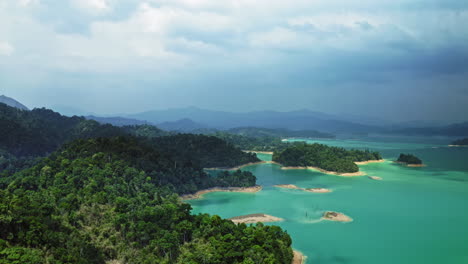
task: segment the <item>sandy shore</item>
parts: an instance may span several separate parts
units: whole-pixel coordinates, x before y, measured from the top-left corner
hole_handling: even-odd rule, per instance
[[[300,252],[296,250],[293,251],[294,255],[293,259],[292,264],[304,264],[306,259],[306,256],[305,256]]]
[[[328,211],[324,213],[322,219],[332,221],[344,222],[348,222],[352,221],[352,217],[351,219],[350,217],[338,212]]]
[[[377,180],[382,180],[382,178],[377,176],[369,176],[370,179]]]
[[[244,152],[251,153],[255,153],[266,154],[273,155],[273,152],[265,151],[259,151],[247,150],[243,150]]]
[[[237,224],[242,223],[249,224],[261,222],[263,223],[268,222],[275,222],[284,221],[284,219],[269,215],[260,213],[256,214],[252,214],[234,217],[228,219]]]
[[[304,191],[308,192],[319,193],[327,193],[332,192],[332,190],[324,188],[301,188],[295,185],[289,184],[283,184],[281,185],[274,185],[274,187],[290,189],[295,189]]]
[[[256,185],[258,186],[248,187],[216,187],[199,191],[194,194],[190,194],[182,195],[181,198],[183,200],[190,200],[199,199],[205,194],[213,192],[237,192],[250,193],[254,193],[258,192],[262,190],[262,186]]]
[[[406,164],[407,167],[425,167],[428,165],[422,164]]]
[[[353,162],[357,165],[364,165],[372,163],[378,163],[385,162],[385,160],[383,159],[379,160],[372,160],[360,162]]]
[[[395,163],[399,164],[403,166],[412,167],[425,167],[428,165],[424,164],[409,164],[405,162],[393,161]]]
[[[358,176],[362,176],[366,175],[365,173],[360,171],[353,173],[340,173],[331,171],[327,171],[317,167],[313,167],[309,166],[307,167],[282,167],[281,169],[285,170],[302,169],[308,169],[318,171],[326,174],[340,176],[349,177]]]
[[[256,165],[268,163],[267,161],[260,161],[258,162],[254,162],[245,164],[235,167],[230,168],[226,167],[221,167],[207,168],[203,168],[206,170],[225,170],[232,171],[242,169],[242,168],[254,165]]]

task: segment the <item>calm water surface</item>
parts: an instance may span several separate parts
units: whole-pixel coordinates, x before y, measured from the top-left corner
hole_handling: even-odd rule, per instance
[[[379,150],[388,162],[359,166],[367,175],[383,177],[382,181],[372,180],[365,176],[348,178],[329,175],[307,170],[281,170],[279,166],[271,164],[256,165],[245,168],[257,176],[259,184],[265,187],[262,191],[254,194],[238,193],[212,193],[205,195],[203,199],[191,201],[195,213],[205,213],[216,214],[226,218],[253,213],[265,213],[284,218],[284,222],[274,223],[285,229],[293,237],[293,247],[308,256],[308,263],[320,264],[357,263],[361,264],[390,263],[420,263],[429,264],[436,263],[463,264],[468,263],[468,148],[447,148],[448,139],[409,138],[368,138],[364,140],[308,140],[309,143],[316,142],[348,148]],[[422,168],[409,168],[391,163],[402,152],[415,154],[429,166]],[[333,193],[320,194],[275,188],[274,184],[294,184],[302,188],[318,187],[331,188]],[[347,223],[320,221],[321,214],[328,210],[341,212],[352,217],[354,221]],[[271,155],[258,155],[265,160],[271,159]]]

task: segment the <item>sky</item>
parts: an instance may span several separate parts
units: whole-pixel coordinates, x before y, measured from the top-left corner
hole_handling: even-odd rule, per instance
[[[0,93],[14,98],[30,107],[70,107],[100,114],[134,113],[148,110],[194,106],[210,109],[240,112],[259,110],[273,110],[286,111],[304,108],[335,114],[367,115],[389,120],[427,120],[468,121],[468,1],[456,0],[256,0],[0,0]]]

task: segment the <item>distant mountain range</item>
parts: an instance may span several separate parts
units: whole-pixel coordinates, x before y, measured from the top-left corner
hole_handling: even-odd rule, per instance
[[[149,122],[135,119],[120,117],[99,117],[92,115],[88,116],[85,116],[86,119],[94,120],[102,124],[110,124],[114,126],[118,126],[137,125],[142,125],[149,124]]]
[[[227,129],[239,127],[285,128],[292,130],[316,130],[334,133],[341,132],[345,132],[352,133],[357,132],[361,133],[366,132],[375,132],[383,130],[380,127],[339,120],[334,116],[318,112],[307,110],[302,110],[286,112],[270,111],[258,111],[243,113],[236,113],[220,111],[207,110],[193,107],[187,108],[173,109],[154,111],[150,111],[136,114],[128,115],[128,117],[142,120],[147,120],[155,124],[180,120],[189,119],[198,124],[205,124],[205,126],[218,129]]]
[[[205,129],[209,128],[209,126],[199,123],[193,121],[193,120],[186,118],[180,120],[163,122],[156,125],[158,127],[164,130],[170,131],[185,132],[193,132],[198,130]]]
[[[27,107],[14,99],[3,95],[1,95],[0,98],[0,103],[3,103],[9,106],[17,108],[23,110],[30,110]]]
[[[275,130],[273,134],[281,134],[281,129],[285,129],[287,135],[292,135],[291,131],[301,131],[300,134],[308,134],[325,133],[321,136],[329,134],[351,133],[355,134],[378,133],[413,135],[444,136],[468,136],[468,122],[449,125],[442,125],[438,122],[422,121],[405,122],[394,124],[384,121],[380,124],[378,119],[366,117],[361,118],[350,115],[337,116],[305,109],[301,110],[285,112],[273,111],[257,111],[242,113],[237,113],[222,111],[208,110],[195,107],[149,111],[140,113],[111,117],[102,117],[95,115],[87,115],[86,118],[105,124],[111,124],[115,126],[136,125],[155,125],[163,130],[190,133],[211,133],[218,130],[233,130],[229,133],[241,134],[254,132],[245,129],[250,128],[256,129],[254,133],[259,133],[260,128]],[[12,98],[1,95],[0,102],[24,110],[30,110],[25,106]],[[265,130],[260,132],[268,134],[273,132]],[[63,109],[73,109],[64,105]]]

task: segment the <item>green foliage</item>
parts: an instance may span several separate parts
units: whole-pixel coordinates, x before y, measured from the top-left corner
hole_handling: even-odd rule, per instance
[[[178,134],[171,136],[154,138],[154,139],[148,141],[154,148],[159,150],[169,157],[173,157],[178,163],[191,164],[196,163],[204,168],[223,167],[234,167],[248,163],[261,161],[252,153],[246,153],[237,148],[232,144],[214,136],[197,135],[189,134]]]
[[[110,125],[101,125],[95,121],[87,120],[81,117],[66,117],[45,108],[35,109],[31,111],[26,111],[0,104],[0,144],[0,148],[16,156],[42,156],[54,151],[64,143],[77,138],[85,138],[124,135],[124,132],[118,128]]]
[[[238,225],[216,216],[190,214],[191,206],[181,202],[171,189],[181,192],[216,185],[232,185],[247,186],[255,184],[255,178],[251,173],[238,171],[231,173],[224,172],[213,178],[202,171],[200,164],[182,162],[189,152],[181,151],[167,157],[165,147],[156,148],[157,141],[149,141],[128,137],[77,140],[32,167],[21,171],[8,178],[7,188],[0,190],[0,263],[103,263],[112,261],[122,263],[290,263],[292,258],[291,241],[289,235],[278,227],[259,224],[254,226]],[[175,140],[174,145],[186,143],[186,139],[179,141]]]
[[[456,140],[451,143],[453,145],[457,145],[464,146],[468,145],[468,138],[464,138],[462,139]]]
[[[282,151],[274,153],[273,160],[285,166],[297,166],[304,167],[308,166],[317,167],[329,171],[333,171],[341,173],[347,173],[358,172],[359,168],[354,162],[383,159],[378,152],[363,151],[359,150],[347,150],[343,148],[326,146],[322,144],[314,144],[296,143]]]
[[[257,137],[253,137],[228,133],[226,132],[222,132],[218,131],[212,135],[225,141],[243,150],[260,151],[273,151],[284,148],[288,145],[282,142],[281,138],[277,137],[267,136]]]
[[[422,160],[415,156],[411,154],[405,154],[401,153],[397,161],[398,162],[402,162],[408,164],[418,165],[422,164]]]

